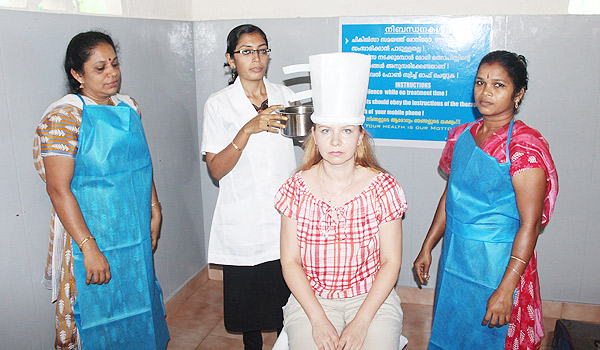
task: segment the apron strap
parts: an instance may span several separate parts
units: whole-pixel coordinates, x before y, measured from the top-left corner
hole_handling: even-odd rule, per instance
[[[483,119],[483,118],[484,117],[480,118],[470,124],[463,132],[468,131],[475,125]]]
[[[86,105],[86,104],[84,100],[80,94],[77,94],[77,95],[81,100],[84,106]]]
[[[513,118],[510,123],[507,139],[506,146],[506,152],[507,162],[509,165],[510,167],[511,163],[509,151],[509,145],[511,140],[512,132],[514,124],[514,118]]]
[[[506,156],[507,162],[510,167],[511,163],[509,151],[509,145],[511,140],[514,123],[514,118],[513,118],[510,123],[507,139],[506,146]],[[463,132],[469,131],[471,128],[473,126],[483,119],[484,118],[480,118],[467,127]]]

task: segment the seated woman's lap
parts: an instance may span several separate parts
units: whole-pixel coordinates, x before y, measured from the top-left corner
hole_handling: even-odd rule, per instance
[[[371,323],[362,350],[399,350],[399,340],[402,328],[402,320],[403,316],[399,297],[394,289],[379,309]],[[306,314],[295,298],[291,295],[285,307],[284,314],[284,325],[289,338],[289,350],[308,350],[317,349],[312,336],[312,327]],[[336,299],[326,299],[317,297],[330,321],[340,334],[346,325],[355,317],[367,294],[363,294],[352,298]]]
[[[394,289],[379,309],[371,323],[364,343],[362,349],[365,350],[375,350],[379,349],[386,350],[399,350],[400,337],[402,329],[403,313],[401,307],[401,302],[399,297]]]

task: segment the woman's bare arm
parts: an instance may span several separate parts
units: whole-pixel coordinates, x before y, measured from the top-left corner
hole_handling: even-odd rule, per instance
[[[61,222],[67,231],[79,246],[86,238],[92,236],[86,224],[78,203],[75,197],[71,191],[70,185],[74,174],[75,160],[70,158],[59,156],[48,156],[43,158],[46,175],[46,186],[47,192],[58,216]],[[86,271],[86,283],[101,284],[108,283],[111,278],[110,269],[108,262],[96,244],[95,240],[90,239],[85,242],[81,248],[84,258],[84,264]],[[72,249],[79,249],[77,246]]]

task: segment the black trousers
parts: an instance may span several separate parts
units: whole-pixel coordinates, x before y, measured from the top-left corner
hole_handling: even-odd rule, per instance
[[[277,330],[283,328],[283,317],[282,308],[287,302],[290,292],[282,276],[280,260],[276,260],[253,266],[235,266],[227,265],[223,266],[224,319],[226,330],[234,332],[248,332],[259,331],[258,335],[260,336],[260,330]]]

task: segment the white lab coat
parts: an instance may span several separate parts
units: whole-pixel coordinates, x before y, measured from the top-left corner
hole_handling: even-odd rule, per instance
[[[261,132],[251,136],[238,162],[232,170],[219,181],[219,192],[211,228],[208,255],[208,263],[242,266],[251,266],[279,259],[280,255],[279,233],[281,217],[274,207],[274,196],[279,188],[293,172],[296,163],[292,140],[281,135],[267,132]],[[205,104],[201,150],[203,154],[210,153],[217,154],[227,146],[246,123],[258,114],[244,92],[239,78],[233,84],[211,95]],[[282,85],[271,83],[263,77],[267,92],[269,105],[287,105],[293,93],[290,89]]]

